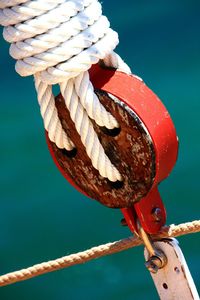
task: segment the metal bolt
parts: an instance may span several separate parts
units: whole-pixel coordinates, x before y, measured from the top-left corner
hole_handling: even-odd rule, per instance
[[[155,256],[152,256],[145,264],[145,265],[150,272],[154,274],[156,274],[158,271],[162,266],[162,262],[159,257]]]
[[[128,225],[125,219],[123,218],[121,221],[121,225],[124,226],[128,226]]]
[[[154,221],[158,223],[161,222],[162,218],[162,210],[158,207],[157,207],[153,209],[152,212],[152,216]]]
[[[156,249],[156,255],[152,255],[145,264],[145,265],[150,272],[155,274],[156,272],[157,274],[158,270],[166,266],[167,262],[167,258],[165,254],[159,249]]]

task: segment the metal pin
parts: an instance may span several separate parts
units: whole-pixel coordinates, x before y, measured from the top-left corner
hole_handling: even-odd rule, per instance
[[[154,221],[159,223],[162,219],[162,210],[158,207],[157,207],[153,209],[152,212],[152,216]]]
[[[146,262],[145,264],[149,271],[153,273],[157,273],[159,269],[163,268],[167,263],[167,258],[163,252],[159,249],[157,249],[153,243],[153,242],[150,237],[144,230],[138,221],[137,223],[138,227],[138,231],[141,239],[142,239],[147,250],[149,254],[149,258]]]

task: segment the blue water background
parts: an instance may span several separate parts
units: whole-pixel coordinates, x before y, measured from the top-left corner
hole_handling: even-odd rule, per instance
[[[14,72],[14,61],[8,56],[8,45],[0,38],[0,90],[1,94],[0,107],[0,218],[0,270],[1,274],[82,250],[103,243],[130,236],[129,230],[120,226],[121,215],[120,211],[105,208],[96,202],[89,200],[71,187],[60,174],[53,163],[46,146],[43,127],[32,78],[21,78]],[[175,123],[180,141],[180,152],[176,167],[170,177],[160,185],[160,190],[168,212],[168,223],[179,223],[199,218],[200,202],[199,190],[200,150],[200,29],[200,1],[196,0],[161,1],[133,0],[126,1],[106,0],[103,3],[104,12],[109,18],[113,28],[119,32],[120,42],[117,51],[126,61],[135,73],[142,77],[147,84],[158,94],[167,107]],[[5,300],[17,299],[22,300],[56,300],[103,299],[107,300],[158,299],[152,280],[144,266],[143,249],[140,247],[74,267],[0,289],[0,299]],[[198,289],[200,289],[200,236],[197,234],[180,238],[179,240]]]

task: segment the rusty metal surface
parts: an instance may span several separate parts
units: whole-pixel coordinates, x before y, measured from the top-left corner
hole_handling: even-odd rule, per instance
[[[69,152],[57,148],[55,144],[48,141],[51,150],[59,168],[68,180],[77,188],[90,197],[97,200],[106,206],[116,208],[128,207],[145,196],[149,191],[153,183],[155,175],[155,157],[154,150],[151,138],[143,125],[137,116],[124,103],[102,91],[96,91],[100,100],[106,108],[118,121],[120,125],[120,130],[110,131],[104,128],[101,128],[93,122],[95,130],[107,155],[120,172],[123,178],[123,182],[113,183],[99,175],[99,172],[93,167],[72,121],[68,111],[65,106],[64,101],[60,94],[56,99],[56,104],[63,128],[67,133],[76,146],[76,151]]]

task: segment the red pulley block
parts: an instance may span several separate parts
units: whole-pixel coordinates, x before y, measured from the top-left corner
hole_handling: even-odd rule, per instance
[[[67,152],[66,150],[58,149],[55,144],[50,141],[46,133],[48,146],[54,161],[65,178],[77,189],[84,194],[98,201],[107,206],[115,208],[121,208],[127,223],[132,232],[137,231],[136,219],[138,218],[144,230],[150,234],[156,234],[166,222],[166,212],[157,188],[159,183],[168,176],[176,162],[178,150],[178,142],[175,128],[167,110],[157,96],[146,86],[142,80],[133,75],[129,75],[110,69],[103,68],[98,65],[94,65],[90,71],[90,77],[100,101],[101,101],[106,108],[118,121],[120,125],[120,129],[116,131],[110,131],[104,128],[101,128],[93,122],[94,127],[106,153],[112,162],[120,172],[123,178],[122,182],[113,183],[99,175],[98,171],[93,168],[80,139],[70,118],[69,113],[65,107],[64,102],[61,96],[57,97],[56,104],[63,128],[77,147],[77,151]]]

